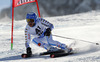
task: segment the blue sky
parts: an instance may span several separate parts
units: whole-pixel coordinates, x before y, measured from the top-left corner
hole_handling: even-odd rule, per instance
[[[9,7],[11,5],[10,1],[12,0],[0,0],[0,10],[4,8]]]

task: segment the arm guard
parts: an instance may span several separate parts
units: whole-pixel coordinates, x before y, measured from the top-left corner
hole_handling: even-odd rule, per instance
[[[28,31],[28,28],[26,26],[25,31],[25,44],[26,48],[31,47],[29,46],[31,38],[31,37]]]

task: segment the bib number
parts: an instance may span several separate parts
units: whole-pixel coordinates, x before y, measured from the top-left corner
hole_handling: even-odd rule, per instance
[[[39,37],[43,32],[41,28],[38,26],[37,27],[35,30],[37,35],[38,33]]]

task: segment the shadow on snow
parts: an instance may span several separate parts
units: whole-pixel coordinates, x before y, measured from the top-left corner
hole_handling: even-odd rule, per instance
[[[0,61],[7,61],[14,60],[27,59],[35,59],[42,58],[47,59],[51,57],[47,56],[39,56],[27,58],[22,58],[21,55],[16,55],[18,56],[12,56],[8,57],[0,58]]]

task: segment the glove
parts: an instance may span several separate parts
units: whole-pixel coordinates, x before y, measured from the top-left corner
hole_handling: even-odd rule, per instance
[[[28,57],[32,56],[32,52],[30,47],[29,47],[25,50],[27,50],[27,53]]]
[[[44,33],[44,36],[50,36],[51,32],[51,29],[49,28],[48,27]]]

